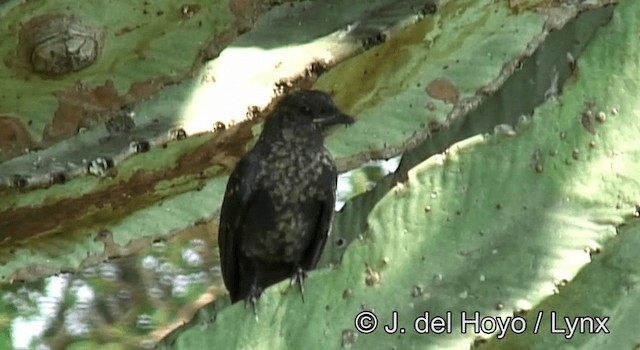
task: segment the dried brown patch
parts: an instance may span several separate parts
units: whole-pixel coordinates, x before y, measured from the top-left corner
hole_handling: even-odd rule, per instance
[[[6,159],[21,153],[27,148],[32,148],[36,144],[31,135],[20,119],[13,117],[0,115],[0,160]]]
[[[459,98],[459,93],[457,89],[449,80],[442,78],[438,78],[433,80],[427,85],[426,90],[427,94],[432,97],[443,101],[449,103],[455,103]]]
[[[100,116],[106,116],[108,113],[117,109],[126,102],[124,97],[119,95],[114,86],[113,81],[107,80],[103,86],[89,87],[79,82],[65,91],[57,93],[55,96],[58,100],[58,108],[55,113],[51,124],[46,126],[43,134],[43,140],[47,145],[74,135],[80,127],[89,127],[94,124],[105,121],[100,119]]]

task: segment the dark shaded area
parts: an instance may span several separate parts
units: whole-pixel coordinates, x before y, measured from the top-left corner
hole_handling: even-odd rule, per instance
[[[364,48],[369,48],[385,41],[386,36],[385,32],[398,23],[398,20],[413,15],[423,16],[433,14],[437,9],[438,0],[376,0],[364,2],[336,0],[326,1],[300,1],[274,8],[275,12],[264,15],[256,24],[252,31],[240,37],[233,43],[233,47],[259,47],[267,49],[306,43],[341,29],[345,29],[351,37],[362,43]],[[361,15],[361,9],[364,5],[367,9],[366,14]],[[329,20],[334,24],[331,28],[326,25]],[[270,30],[260,30],[266,26]]]

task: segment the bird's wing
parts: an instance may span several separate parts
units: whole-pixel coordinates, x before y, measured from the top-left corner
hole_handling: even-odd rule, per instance
[[[308,270],[314,269],[320,259],[330,231],[335,209],[336,197],[337,176],[335,167],[331,166],[327,166],[323,172],[320,179],[320,183],[324,185],[319,197],[319,214],[315,233],[301,264],[303,269]]]
[[[238,256],[239,232],[247,204],[252,196],[258,161],[253,153],[249,151],[236,165],[228,181],[221,210],[218,238],[222,275],[225,285],[229,291],[233,299],[238,292],[239,286],[238,267]]]

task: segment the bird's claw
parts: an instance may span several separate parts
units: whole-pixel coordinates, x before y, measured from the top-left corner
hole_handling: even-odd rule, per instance
[[[307,273],[302,268],[298,268],[297,270],[292,277],[289,285],[293,285],[294,283],[298,284],[302,300],[304,303],[304,288],[303,284],[304,280],[308,277]]]
[[[254,314],[257,318],[257,303],[262,291],[261,289],[254,286],[251,289],[245,300],[245,307],[246,309],[247,305],[251,305]]]

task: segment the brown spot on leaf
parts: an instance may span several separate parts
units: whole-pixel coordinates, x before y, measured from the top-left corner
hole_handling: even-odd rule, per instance
[[[18,118],[7,116],[0,116],[0,160],[6,159],[21,153],[27,148],[31,148],[36,144],[26,127]]]
[[[427,94],[432,97],[443,101],[448,103],[452,103],[456,102],[459,98],[459,93],[457,89],[449,80],[442,78],[438,78],[433,80],[427,85],[426,90]]]
[[[89,87],[79,82],[67,90],[56,94],[58,101],[58,108],[54,115],[53,121],[44,128],[43,141],[47,143],[52,143],[60,140],[75,134],[80,127],[89,127],[94,124],[101,122],[100,116],[105,116],[110,112],[118,108],[125,103],[124,97],[120,96],[116,90],[112,81],[108,79],[103,86]]]

